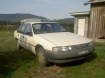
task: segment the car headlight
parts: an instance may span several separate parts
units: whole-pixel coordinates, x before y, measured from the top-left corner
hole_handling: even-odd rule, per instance
[[[62,47],[55,47],[52,49],[54,53],[55,52],[59,52],[62,51],[60,52],[64,51],[63,52],[72,50],[72,47],[70,46],[65,46],[67,47],[64,46]]]

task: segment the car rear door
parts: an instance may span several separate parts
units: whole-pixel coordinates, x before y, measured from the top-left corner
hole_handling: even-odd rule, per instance
[[[21,25],[20,29],[18,31],[18,41],[21,46],[25,48],[26,48],[26,39],[24,35],[26,27],[26,24],[22,24],[24,25]]]

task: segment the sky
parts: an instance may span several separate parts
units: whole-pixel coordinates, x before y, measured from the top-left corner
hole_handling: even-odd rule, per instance
[[[46,17],[50,19],[59,19],[72,17],[70,15],[70,13],[74,12],[85,11],[89,10],[89,6],[84,6],[83,4],[89,0],[0,0],[0,14],[15,13],[28,13],[32,14]]]

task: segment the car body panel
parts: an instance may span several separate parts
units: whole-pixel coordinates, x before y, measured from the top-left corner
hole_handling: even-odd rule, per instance
[[[39,34],[40,37],[54,44],[56,46],[54,47],[59,46],[67,46],[74,45],[83,44],[91,42],[91,40],[78,35],[68,32],[56,32],[58,33],[53,33],[43,34]]]
[[[67,52],[60,52],[56,53],[52,51],[54,47],[60,47],[58,46],[62,47],[65,46],[70,46],[70,47],[82,45],[84,44],[84,45],[88,43],[90,43],[93,41],[89,39],[75,34],[74,33],[66,32],[58,32],[50,33],[36,34],[32,33],[32,35],[27,35],[23,33],[19,32],[16,30],[14,33],[14,37],[18,42],[20,45],[26,49],[30,50],[31,51],[35,54],[36,54],[36,51],[35,50],[38,45],[42,46],[45,50],[47,52],[46,54],[45,52],[46,56],[50,56],[48,55],[51,54],[52,58],[58,61],[60,59],[60,61],[62,57],[62,59],[62,60],[66,60],[66,59],[65,58],[70,58],[69,59],[73,57],[74,57],[77,59],[78,59],[80,58],[76,58],[76,57],[81,56],[76,54],[80,53],[80,55],[82,51],[85,51],[84,48],[81,47],[80,50],[76,49],[76,47],[74,47],[74,51],[73,49],[71,54],[71,51]],[[95,50],[93,50],[94,48],[95,47],[90,47],[90,49],[87,45],[87,49],[88,53],[84,53],[83,55],[91,54],[90,53],[90,52]],[[53,22],[30,22],[31,25],[37,23],[55,23]],[[71,60],[67,60],[68,62],[69,61]],[[83,59],[85,57],[84,55]],[[76,60],[74,59],[72,59],[72,60]],[[59,59],[55,59],[58,58],[59,58]],[[29,23],[28,21],[27,23]],[[64,59],[63,57],[65,57]],[[50,60],[52,60],[51,58]]]

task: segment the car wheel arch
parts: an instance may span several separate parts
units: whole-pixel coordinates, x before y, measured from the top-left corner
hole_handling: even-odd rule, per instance
[[[37,51],[40,47],[44,49],[45,48],[41,45],[39,44],[35,46],[35,50],[37,54]]]

